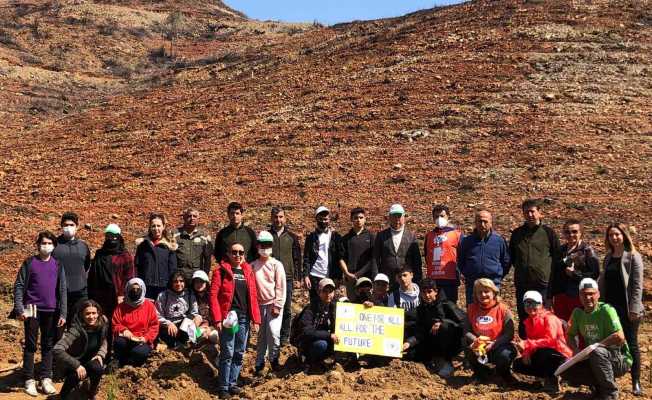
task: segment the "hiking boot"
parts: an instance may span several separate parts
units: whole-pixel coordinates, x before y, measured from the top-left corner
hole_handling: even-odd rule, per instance
[[[543,390],[551,394],[557,394],[561,391],[560,384],[560,378],[556,376],[551,377],[547,378],[544,381]]]
[[[451,376],[453,374],[454,370],[453,366],[452,366],[451,362],[447,361],[445,361],[441,364],[441,366],[437,372],[437,376],[438,375],[442,378],[447,378]]]
[[[53,395],[57,393],[57,392],[50,378],[45,378],[41,380],[41,388],[44,394],[51,395]]]
[[[37,392],[36,381],[33,379],[28,379],[25,383],[25,391],[28,395],[33,396],[35,397],[39,395],[38,390]]]
[[[281,367],[278,359],[276,359],[271,361],[271,367],[272,371],[277,371],[281,369]]]
[[[254,375],[257,376],[263,376],[264,365],[257,365],[255,366]]]
[[[239,386],[235,385],[229,389],[229,393],[232,395],[239,395],[242,391],[242,390]]]
[[[220,390],[219,392],[218,390],[218,398],[221,399],[229,399],[232,397],[230,393],[228,391],[224,391]]]

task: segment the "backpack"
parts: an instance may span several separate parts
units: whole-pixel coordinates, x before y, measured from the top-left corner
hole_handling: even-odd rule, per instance
[[[299,348],[301,344],[301,340],[303,335],[304,329],[305,328],[302,322],[302,318],[304,313],[310,306],[310,304],[308,304],[296,315],[292,318],[289,336],[289,343],[293,346]]]

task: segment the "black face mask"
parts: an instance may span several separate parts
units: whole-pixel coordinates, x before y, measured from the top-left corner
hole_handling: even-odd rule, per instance
[[[118,248],[120,245],[120,236],[111,234],[107,234],[105,238],[104,247],[105,247],[110,250],[114,250]]]
[[[329,224],[325,222],[320,221],[316,223],[319,230],[323,231],[327,229],[329,225]]]
[[[357,297],[358,301],[362,303],[363,302],[369,301],[371,300],[369,294],[365,292],[362,292],[357,295]]]
[[[133,302],[135,302],[139,300],[142,294],[142,289],[140,288],[132,288],[128,291],[127,295],[129,299]]]

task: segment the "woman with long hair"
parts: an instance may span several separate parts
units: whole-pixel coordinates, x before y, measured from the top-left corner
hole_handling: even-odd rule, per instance
[[[603,301],[614,307],[619,317],[627,343],[633,359],[631,370],[632,386],[633,394],[637,396],[643,395],[640,383],[640,353],[638,341],[638,330],[644,310],[642,300],[643,288],[643,272],[644,268],[641,254],[637,252],[629,233],[629,228],[624,223],[612,223],[605,230],[605,245],[607,252],[599,280],[600,293]]]
[[[90,380],[89,399],[95,399],[97,394],[101,378],[104,372],[105,359],[107,355],[108,337],[110,333],[108,321],[104,315],[101,307],[95,300],[85,300],[80,304],[78,312],[74,317],[71,325],[54,347],[54,356],[58,363],[62,364],[65,369],[65,380],[59,396],[64,400],[70,398],[72,392],[80,382],[87,378]]]
[[[148,220],[148,234],[145,236],[136,240],[136,245],[135,264],[137,272],[137,276],[142,279],[147,287],[147,297],[153,300],[157,299],[158,295],[166,289],[170,278],[177,269],[177,257],[175,252],[177,249],[177,244],[167,230],[167,224],[166,217],[160,213],[151,213]]]

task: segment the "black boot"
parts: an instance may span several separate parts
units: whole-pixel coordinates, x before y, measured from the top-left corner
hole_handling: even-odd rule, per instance
[[[632,392],[634,396],[642,396],[643,393],[642,390],[639,379],[633,379],[632,382]]]

